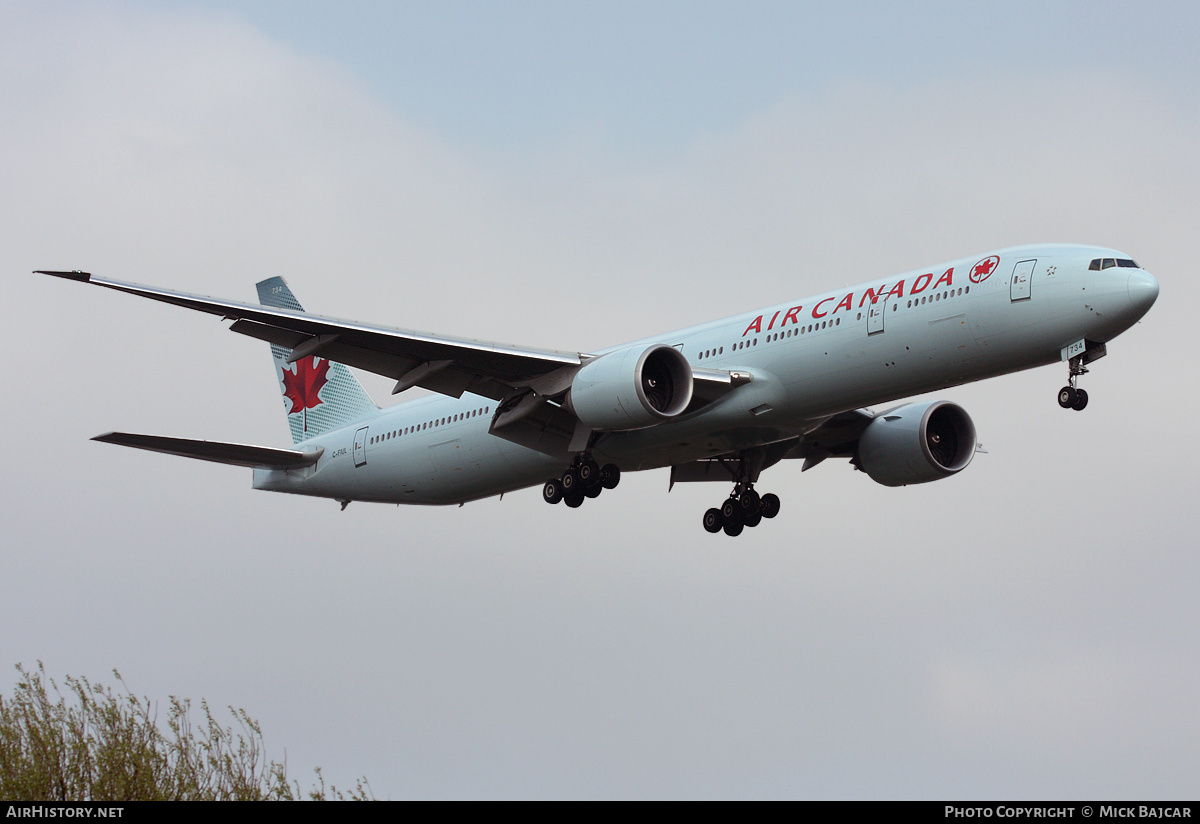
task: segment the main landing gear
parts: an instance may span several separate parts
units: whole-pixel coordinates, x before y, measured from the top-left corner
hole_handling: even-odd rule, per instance
[[[546,482],[543,488],[543,498],[547,503],[556,504],[562,501],[572,508],[580,507],[585,498],[596,498],[605,489],[613,489],[618,485],[620,478],[620,470],[614,463],[601,467],[590,456],[579,455],[559,479],[553,479]]]
[[[703,524],[706,531],[714,534],[723,530],[730,537],[739,535],[745,527],[755,527],[765,518],[773,518],[780,512],[780,499],[774,493],[768,493],[760,497],[751,483],[738,482],[729,498],[718,508],[712,508],[706,511],[703,518]]]
[[[1064,409],[1069,408],[1080,412],[1088,405],[1088,393],[1084,390],[1077,387],[1078,377],[1089,372],[1084,363],[1084,354],[1069,359],[1069,384],[1058,391],[1058,404]]]

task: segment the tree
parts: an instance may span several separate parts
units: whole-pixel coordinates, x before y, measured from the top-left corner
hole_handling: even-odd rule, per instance
[[[40,663],[32,672],[17,664],[20,679],[11,698],[0,695],[0,798],[36,801],[246,800],[346,799],[334,785],[327,789],[319,768],[315,769],[317,784],[306,794],[286,776],[286,764],[266,759],[259,724],[242,709],[229,708],[236,726],[221,726],[204,700],[199,703],[203,717],[197,729],[191,719],[191,700],[170,696],[165,733],[158,724],[156,704],[132,694],[116,669],[113,673],[123,692],[67,675],[65,695]],[[366,778],[360,778],[347,797],[365,801],[372,797]]]

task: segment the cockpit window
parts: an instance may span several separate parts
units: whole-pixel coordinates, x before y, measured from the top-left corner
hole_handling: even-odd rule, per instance
[[[1134,260],[1128,259],[1098,258],[1091,261],[1088,269],[1095,271],[1114,267],[1129,268],[1141,268]]]

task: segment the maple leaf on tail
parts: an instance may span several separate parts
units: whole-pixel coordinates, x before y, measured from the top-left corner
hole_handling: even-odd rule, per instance
[[[295,363],[295,372],[283,367],[283,394],[292,404],[289,415],[304,411],[304,431],[307,431],[307,409],[313,408],[322,403],[318,393],[328,381],[327,375],[331,362],[314,357],[304,358]]]

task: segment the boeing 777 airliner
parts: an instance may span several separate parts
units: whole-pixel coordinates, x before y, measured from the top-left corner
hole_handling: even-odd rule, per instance
[[[671,482],[722,481],[734,485],[727,500],[703,514],[704,529],[733,536],[779,514],[780,499],[754,490],[762,471],[786,459],[802,459],[802,472],[830,457],[845,458],[879,484],[894,486],[944,479],[968,466],[978,446],[974,422],[960,406],[946,401],[909,403],[878,413],[868,406],[1060,361],[1068,365],[1068,382],[1058,393],[1059,406],[1082,411],[1089,399],[1077,381],[1112,339],[1139,321],[1159,296],[1157,280],[1120,251],[1075,244],[1004,248],[593,352],[529,349],[306,314],[281,277],[258,283],[258,306],[100,278],[79,270],[41,273],[93,284],[232,319],[231,330],[270,343],[295,449],[112,432],[95,440],[253,468],[253,488],[354,501],[412,504],[459,504],[542,483],[545,501],[575,507],[617,485],[621,472],[670,467]],[[396,393],[420,386],[437,394],[379,409],[345,365],[393,378]]]

